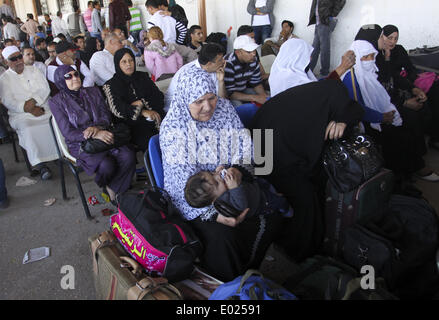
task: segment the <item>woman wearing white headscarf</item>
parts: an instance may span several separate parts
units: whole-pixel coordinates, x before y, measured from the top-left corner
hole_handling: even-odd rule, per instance
[[[290,39],[283,44],[271,68],[269,80],[271,96],[274,96],[290,88],[300,85],[315,81],[317,80],[312,71],[307,68],[309,66],[311,55],[314,49],[302,39]]]
[[[439,180],[439,176],[431,170],[427,168],[420,152],[416,145],[416,141],[409,127],[405,126],[403,121],[398,111],[387,92],[378,80],[377,68],[375,62],[378,52],[370,42],[362,40],[354,41],[350,49],[353,50],[356,56],[356,63],[354,67],[354,79],[356,96],[355,98],[352,82],[352,72],[347,72],[342,77],[343,81],[349,89],[351,98],[356,99],[366,109],[366,113],[372,114],[368,109],[372,109],[378,116],[369,116],[368,119],[363,119],[363,122],[368,122],[365,127],[368,134],[375,138],[376,141],[382,145],[386,166],[394,171],[401,177],[402,184],[406,185],[407,180],[405,176],[416,172],[419,174],[427,171],[427,175],[423,174],[424,178],[429,181],[435,181]]]
[[[272,66],[269,79],[270,91],[272,97],[288,89],[301,85],[317,81],[317,79],[309,67],[311,60],[311,55],[314,49],[305,41],[301,39],[290,39],[283,44]],[[341,64],[326,78],[329,79],[339,80],[339,77],[352,67],[355,62],[355,58],[352,51],[348,51],[343,55]]]
[[[270,217],[258,216],[244,219],[246,210],[237,218],[226,218],[216,213],[214,208],[204,209],[193,208],[185,201],[184,190],[188,178],[200,171],[214,171],[220,165],[229,166],[233,164],[241,164],[249,166],[251,162],[252,147],[251,138],[248,131],[246,131],[230,101],[216,96],[216,87],[207,72],[194,66],[180,74],[177,89],[173,97],[169,111],[162,122],[160,134],[160,145],[162,152],[164,175],[164,186],[174,204],[199,236],[205,248],[201,263],[210,273],[224,281],[230,281],[250,267],[258,267],[271,241],[273,234],[277,233],[276,216]],[[238,133],[243,141],[242,145],[238,146],[239,140],[220,139],[231,133]]]

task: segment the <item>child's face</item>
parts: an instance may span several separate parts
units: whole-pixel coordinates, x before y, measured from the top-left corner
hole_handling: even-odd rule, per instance
[[[218,173],[214,172],[209,172],[211,173],[205,173],[205,177],[204,177],[212,187],[212,195],[213,193],[215,199],[217,198],[227,191],[227,189],[226,185],[224,181],[221,177],[219,171]]]

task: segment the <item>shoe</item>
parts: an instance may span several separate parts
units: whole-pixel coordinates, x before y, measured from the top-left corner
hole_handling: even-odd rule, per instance
[[[431,182],[438,182],[439,180],[439,174],[438,176],[435,172],[431,172],[430,174],[423,176],[416,174],[416,176],[420,179]]]
[[[52,174],[49,168],[45,166],[40,169],[40,175],[42,180],[47,180],[51,179],[52,175]]]

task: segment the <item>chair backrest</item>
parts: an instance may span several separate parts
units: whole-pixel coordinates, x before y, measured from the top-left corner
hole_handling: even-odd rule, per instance
[[[155,135],[149,139],[148,151],[145,154],[145,165],[148,171],[148,174],[152,184],[164,189],[164,177],[162,161],[162,156],[159,141],[159,135]]]
[[[273,64],[276,57],[275,55],[268,55],[260,57],[260,61],[266,73],[270,73],[272,65]]]
[[[76,158],[74,157],[69,153],[67,145],[66,145],[64,137],[59,129],[59,128],[54,117],[52,116],[51,115],[50,121],[53,135],[57,145],[61,154],[59,155],[66,158],[75,164],[76,164]]]
[[[252,103],[248,103],[235,107],[235,109],[242,122],[246,128],[248,128],[251,122],[251,121],[258,109],[258,107],[254,104]]]
[[[169,86],[172,80],[172,76],[171,78],[169,78],[155,82],[156,85],[159,89],[164,94],[166,93]]]

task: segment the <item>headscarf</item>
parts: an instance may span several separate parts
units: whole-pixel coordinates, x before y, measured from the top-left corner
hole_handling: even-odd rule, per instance
[[[382,33],[387,37],[394,33],[395,32],[399,33],[399,29],[396,26],[392,25],[386,25],[384,28],[383,26]]]
[[[373,45],[376,50],[378,50],[378,40],[380,37],[382,33],[382,29],[379,25],[375,24],[368,24],[370,25],[365,25],[361,27],[355,38],[355,40],[363,40],[367,41]]]
[[[95,88],[86,88],[82,87],[77,91],[73,91],[68,88],[65,80],[64,75],[72,71],[77,71],[71,65],[62,65],[56,68],[54,79],[55,84],[59,90],[59,94],[64,102],[64,112],[68,115],[69,121],[75,128],[79,128],[79,119],[89,118],[91,123],[107,126],[111,123],[110,113],[107,109],[103,109],[91,102],[93,100],[89,98],[89,94],[100,94],[99,90]]]
[[[393,122],[393,125],[398,126],[402,126],[402,120],[400,115],[396,108],[392,103],[390,97],[385,89],[378,80],[377,69],[375,61],[378,52],[368,41],[358,40],[353,42],[350,48],[356,54],[356,63],[354,67],[356,79],[359,85],[364,102],[367,107],[382,113],[384,113],[395,110],[395,114]],[[370,61],[361,61],[361,58],[374,52],[374,60]],[[380,131],[382,130],[380,124],[371,124],[372,127]],[[345,74],[341,77],[344,78]]]
[[[115,69],[116,73],[115,73],[114,77],[118,78],[124,81],[128,85],[135,81],[136,68],[135,57],[133,53],[130,49],[126,48],[122,48],[117,51],[116,52],[114,56],[114,61]],[[120,62],[125,55],[127,53],[131,56],[134,62],[134,73],[130,76],[126,75],[121,69],[120,66]]]
[[[314,49],[302,39],[290,39],[283,44],[273,64],[270,74],[269,80],[271,95],[272,97],[290,88],[312,82],[317,80],[311,70],[305,71],[305,70],[310,63],[311,55]]]
[[[190,176],[202,170],[214,171],[219,164],[228,165],[238,163],[247,156],[250,149],[249,162],[251,161],[251,152],[252,148],[250,134],[246,131],[238,131],[244,133],[249,135],[241,138],[244,142],[241,149],[235,139],[231,144],[228,139],[224,143],[220,143],[220,139],[226,131],[230,133],[232,129],[245,130],[232,104],[226,99],[218,98],[215,111],[210,119],[204,122],[193,120],[189,110],[189,105],[206,94],[211,93],[216,94],[216,86],[207,72],[194,66],[192,66],[179,75],[177,88],[174,94],[169,111],[162,123],[160,136],[164,173],[164,184],[173,202],[187,220],[192,220],[205,213],[206,209],[196,209],[189,206],[184,197],[184,190],[186,182]]]

